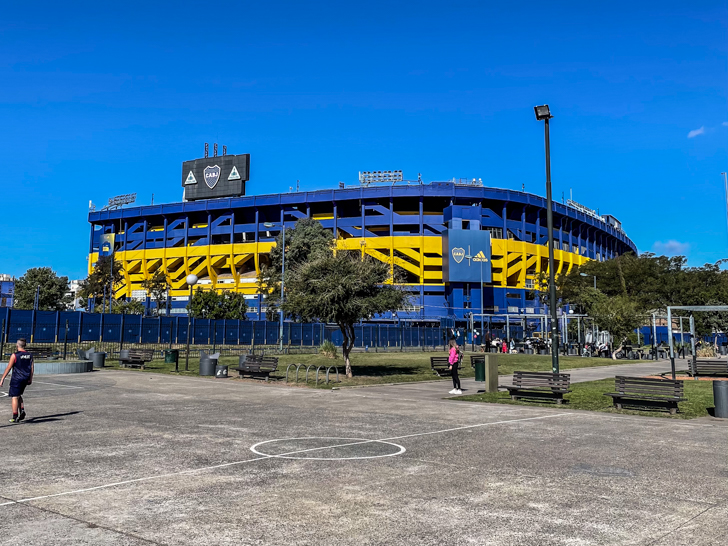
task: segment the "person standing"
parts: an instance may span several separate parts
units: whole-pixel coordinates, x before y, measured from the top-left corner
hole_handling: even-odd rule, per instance
[[[32,384],[34,369],[34,364],[32,355],[25,350],[26,344],[26,340],[21,338],[16,343],[17,351],[10,356],[9,363],[4,372],[0,381],[0,387],[2,387],[7,376],[12,369],[12,375],[8,395],[11,399],[12,409],[12,418],[8,421],[11,423],[18,423],[26,417],[23,398],[22,396],[27,386]]]
[[[453,389],[448,393],[453,394],[462,394],[461,386],[458,373],[459,364],[461,356],[461,352],[455,339],[451,339],[449,344],[450,346],[448,363],[449,361],[449,368],[451,371],[451,375],[453,383]]]

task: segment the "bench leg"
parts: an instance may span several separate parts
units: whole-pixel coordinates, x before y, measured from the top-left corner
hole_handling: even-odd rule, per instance
[[[514,400],[518,400],[518,396],[514,395],[511,395],[511,399]]]
[[[675,407],[670,407],[669,409],[670,415],[676,415],[677,411],[677,408]]]
[[[621,410],[622,410],[622,404],[617,402],[615,402],[615,405],[616,409]]]
[[[563,404],[563,400],[562,398],[558,398],[556,399],[557,405],[561,405]]]

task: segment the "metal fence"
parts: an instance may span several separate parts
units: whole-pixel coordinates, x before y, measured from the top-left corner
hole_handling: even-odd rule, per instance
[[[160,350],[185,347],[189,339],[193,355],[202,350],[232,354],[276,351],[280,345],[280,323],[268,321],[219,320],[155,317],[144,317],[137,315],[123,315],[76,313],[33,313],[33,321],[23,321],[16,311],[2,321],[0,328],[0,359],[12,352],[17,339],[25,338],[30,346],[51,348],[62,357],[75,358],[78,349],[86,350],[90,348],[105,352],[112,358],[125,348],[142,347]],[[454,331],[448,328],[381,324],[362,324],[355,327],[355,348],[362,350],[426,350],[441,349]],[[338,326],[322,324],[285,322],[283,326],[283,352],[314,352],[327,339],[340,346],[344,340]],[[454,332],[461,343],[465,342],[465,332],[461,329]]]

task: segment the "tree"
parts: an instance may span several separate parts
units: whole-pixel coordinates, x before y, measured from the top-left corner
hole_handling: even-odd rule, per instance
[[[293,229],[286,229],[285,266],[286,270],[285,285],[289,282],[290,272],[299,265],[307,261],[323,256],[331,256],[334,248],[334,239],[332,233],[326,229],[316,220],[309,218],[304,218],[297,221]],[[283,255],[282,244],[282,233],[276,239],[276,244],[269,253],[269,262],[262,264],[258,278],[258,291],[267,296],[267,317],[274,317],[276,311],[274,302],[279,304],[282,262]]]
[[[304,321],[318,321],[338,324],[343,336],[342,351],[348,377],[353,377],[349,354],[355,342],[354,325],[360,321],[388,311],[400,309],[409,299],[403,290],[391,284],[385,284],[390,279],[390,270],[388,265],[368,257],[362,259],[357,253],[340,252],[335,255],[322,255],[298,264],[291,269],[290,276],[286,275],[286,296],[283,306],[283,311]]]
[[[163,270],[159,267],[150,278],[146,279],[142,282],[142,285],[150,295],[152,299],[156,304],[156,315],[159,316],[162,303],[166,300],[167,292],[169,288],[169,283]]]
[[[213,319],[231,319],[246,320],[247,305],[243,294],[229,291],[219,294],[213,290],[204,290],[199,286],[194,294],[189,307],[190,311],[190,316],[194,318]]]
[[[113,262],[113,284],[115,285],[121,282],[124,278],[122,265],[111,256],[100,256],[97,261],[92,272],[82,284],[81,296],[87,300],[93,300],[95,304],[95,308],[103,302],[104,294],[109,294]]]
[[[29,268],[24,275],[15,281],[14,306],[19,309],[33,309],[37,291],[40,286],[38,309],[51,311],[64,310],[71,301],[71,297],[66,295],[69,289],[68,277],[60,277],[49,267]]]
[[[110,312],[114,314],[142,315],[145,311],[145,306],[141,301],[133,300],[128,301],[124,300],[118,301],[113,299]]]
[[[616,360],[616,353],[620,351],[628,337],[642,322],[642,315],[638,309],[638,303],[625,296],[619,296],[609,297],[592,289],[592,293],[595,297],[589,308],[589,314],[601,328],[606,330],[612,335],[614,342],[612,348],[612,358]]]

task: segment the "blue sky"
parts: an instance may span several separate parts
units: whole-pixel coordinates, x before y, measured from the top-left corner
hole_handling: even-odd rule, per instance
[[[19,3],[4,7],[0,25],[0,152],[3,212],[0,216],[0,273],[20,275],[29,267],[47,265],[72,278],[85,277],[88,242],[88,200],[100,205],[115,194],[138,192],[138,203],[180,201],[181,161],[202,156],[204,142],[227,144],[229,153],[251,153],[250,194],[286,191],[299,179],[302,190],[336,186],[339,181],[354,183],[359,170],[402,169],[409,179],[421,172],[425,181],[477,176],[489,185],[544,193],[543,126],[534,119],[532,106],[548,102],[552,110],[552,169],[555,197],[573,190],[574,200],[617,216],[640,250],[687,254],[692,266],[728,257],[728,230],[721,172],[728,170],[728,10],[726,2],[435,2],[361,2],[99,3]]]

